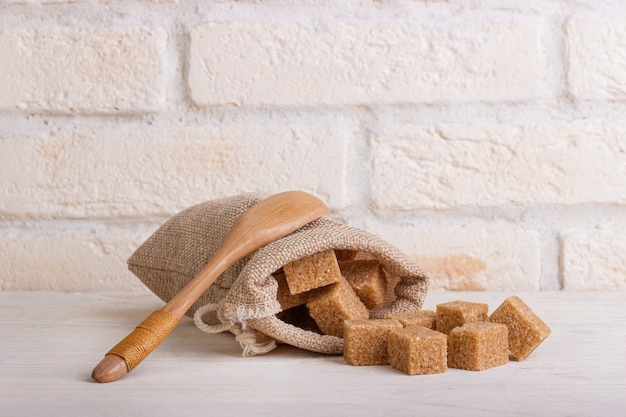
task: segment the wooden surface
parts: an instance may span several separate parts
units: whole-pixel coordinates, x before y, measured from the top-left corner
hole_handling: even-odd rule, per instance
[[[133,328],[146,314],[163,304],[149,293],[0,292],[0,417],[39,416],[181,416],[185,415],[238,416],[428,416],[626,416],[626,293],[588,293],[566,292],[517,293],[552,329],[552,335],[526,360],[480,372],[451,369],[440,375],[408,376],[387,366],[355,367],[346,364],[340,356],[326,356],[283,346],[264,356],[244,358],[234,337],[228,333],[212,335],[201,333],[186,316],[171,335],[142,365],[119,381],[107,384],[94,383],[90,377],[91,368],[102,359],[102,354]],[[433,309],[437,303],[458,299],[488,303],[493,311],[508,294],[430,292],[425,307]]]

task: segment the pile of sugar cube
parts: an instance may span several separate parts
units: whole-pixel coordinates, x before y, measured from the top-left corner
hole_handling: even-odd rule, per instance
[[[380,263],[373,259],[356,259],[357,251],[344,251],[326,250],[298,260],[286,265],[273,276],[278,282],[277,299],[284,311],[279,315],[282,320],[308,330],[334,336],[343,337],[344,321],[359,319],[368,320],[370,310],[381,307],[385,303],[386,278]]]
[[[550,329],[518,296],[510,296],[488,316],[488,304],[465,301],[453,301],[436,305],[436,311],[424,310],[392,314],[384,319],[369,319],[369,311],[384,306],[387,280],[382,267],[377,260],[365,258],[359,259],[356,251],[327,250],[298,260],[286,265],[274,275],[278,283],[278,300],[283,310],[279,315],[282,320],[307,330],[344,338],[344,360],[351,365],[389,365],[410,375],[437,374],[452,368],[479,371],[505,364],[509,361],[509,353],[518,361],[523,360],[552,333]]]

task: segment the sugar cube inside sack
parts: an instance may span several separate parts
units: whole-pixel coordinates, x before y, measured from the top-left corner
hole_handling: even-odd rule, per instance
[[[381,265],[377,260],[371,259],[363,260],[356,260],[340,262],[339,266],[342,274],[352,286],[360,300],[365,304],[368,309],[374,309],[382,306],[384,302],[386,287],[386,278]]]
[[[340,250],[336,249],[335,252],[336,257],[338,261],[349,261],[354,260],[357,256],[359,252],[360,251],[354,250]]]
[[[308,297],[308,292],[299,293],[292,296],[287,283],[286,278],[284,273],[279,273],[274,275],[274,277],[278,284],[277,300],[281,306],[283,310],[291,309],[291,308],[306,304]]]
[[[369,319],[369,311],[360,300],[348,282],[342,277],[339,282],[324,287],[312,292],[306,305],[311,316],[324,334],[343,337],[344,320]]]
[[[287,323],[300,328],[304,330],[309,331],[320,334],[322,333],[317,324],[310,315],[310,314],[306,305],[301,305],[294,307],[281,311],[276,316],[281,320]]]
[[[284,266],[283,268],[290,293],[293,295],[305,292],[331,284],[339,282],[341,278],[341,272],[334,251],[331,249],[308,256],[292,262]]]

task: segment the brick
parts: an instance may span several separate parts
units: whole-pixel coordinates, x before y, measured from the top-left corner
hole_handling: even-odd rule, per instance
[[[534,96],[542,78],[544,63],[537,23],[529,19],[471,21],[461,19],[431,26],[394,22],[340,23],[317,26],[295,23],[214,22],[196,27],[191,32],[188,84],[193,101],[200,106],[229,104],[240,105],[296,105],[418,102],[442,100],[516,99]],[[512,50],[516,52],[515,61],[508,59]]]
[[[625,146],[622,139],[626,133],[626,124],[592,120],[568,123],[558,121],[528,125],[478,125],[404,126],[389,130],[374,137],[371,149],[372,159],[372,189],[374,202],[381,209],[390,210],[437,209],[543,205],[569,205],[591,203],[626,203],[626,184],[617,173],[622,171],[626,163]]]
[[[569,92],[577,99],[597,99],[620,100],[626,99],[626,24],[623,15],[620,19],[584,18],[580,17],[571,19],[567,25],[568,56],[567,77]]]
[[[396,246],[408,256],[415,260],[430,276],[429,290],[488,291],[537,291],[541,289],[541,258],[539,238],[535,231],[510,227],[505,229],[469,227],[449,228],[440,228],[432,226],[425,228],[406,226],[399,227],[386,225],[372,231]]]
[[[0,234],[0,290],[27,290],[104,291],[115,290],[128,291],[147,290],[145,286],[127,270],[126,260],[153,230],[147,227],[100,226],[86,228],[72,227],[36,229],[4,229]]]
[[[565,290],[616,290],[621,291],[626,290],[626,237],[623,230],[572,229],[561,232],[563,286]]]
[[[165,69],[164,58],[167,36],[164,30],[141,27],[113,27],[88,29],[67,27],[54,29],[8,29],[0,32],[0,92],[0,109],[34,109],[57,113],[114,113],[153,110],[162,106],[165,100]]]
[[[170,215],[201,201],[252,191],[278,192],[290,189],[309,191],[324,200],[330,207],[339,208],[344,204],[345,180],[345,136],[326,127],[292,128],[252,126],[228,129],[134,130],[95,129],[91,131],[63,131],[37,135],[0,138],[0,148],[9,151],[0,153],[0,212],[7,216],[92,217]]]

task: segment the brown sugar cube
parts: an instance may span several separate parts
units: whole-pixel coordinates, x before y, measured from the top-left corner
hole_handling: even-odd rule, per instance
[[[374,309],[382,306],[384,302],[386,287],[386,278],[381,265],[377,260],[357,260],[340,262],[339,266],[342,274],[347,280],[355,291],[360,300],[363,302],[368,309]]]
[[[402,325],[396,320],[378,319],[380,320],[346,320],[344,323],[344,359],[348,364],[357,366],[370,365],[385,365],[389,364],[387,352],[387,338],[390,331],[396,329],[401,329]]]
[[[310,295],[307,305],[310,314],[324,334],[343,337],[343,322],[346,320],[365,319],[369,319],[369,312],[365,306],[359,299],[349,283],[342,277],[340,282],[321,288]]]
[[[341,274],[334,251],[332,249],[313,254],[290,263],[283,267],[287,283],[291,294],[297,294],[338,282],[341,278]]]
[[[487,318],[488,308],[487,304],[463,301],[456,301],[449,302],[440,304],[436,306],[436,330],[445,334],[449,334],[452,329],[467,323],[478,321],[485,321]]]
[[[357,256],[359,252],[360,251],[354,250],[341,250],[335,249],[335,254],[338,261],[349,261],[354,260]]]
[[[425,327],[435,331],[436,313],[431,310],[419,310],[417,311],[413,312],[393,313],[386,317],[389,319],[393,319],[397,320],[405,327],[416,326]]]
[[[502,324],[482,321],[467,323],[460,327],[453,328],[448,337],[448,367],[468,370],[479,371],[487,369],[507,363],[509,355],[508,340],[508,330],[506,326]]]
[[[400,370],[410,375],[417,375],[441,373],[447,371],[447,336],[441,333],[424,327],[414,326],[390,331],[388,338],[388,350],[389,362],[393,368]]]
[[[509,349],[513,356],[519,361],[525,358],[550,335],[551,330],[518,296],[511,296],[506,299],[489,317],[488,321],[503,324],[507,326],[509,333],[508,332]]]
[[[289,290],[285,275],[283,274],[275,274],[274,277],[278,284],[277,300],[281,306],[283,310],[291,309],[291,308],[306,304],[309,294],[307,293],[301,293],[293,295],[291,293]]]

